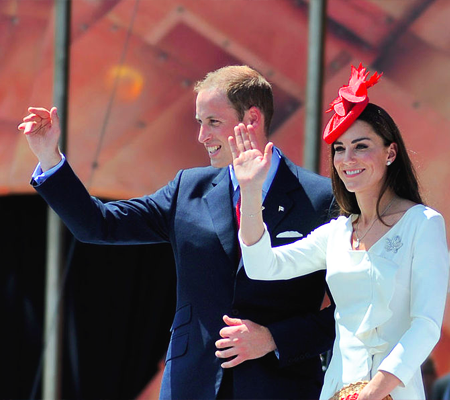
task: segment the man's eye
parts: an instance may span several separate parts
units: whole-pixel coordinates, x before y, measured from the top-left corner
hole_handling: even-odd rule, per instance
[[[214,126],[218,125],[220,122],[221,121],[216,120],[212,120],[214,119],[210,120],[210,124]]]

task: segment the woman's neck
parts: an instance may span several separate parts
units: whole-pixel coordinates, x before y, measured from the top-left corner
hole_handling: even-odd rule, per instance
[[[359,207],[361,211],[360,218],[360,222],[363,224],[367,224],[373,221],[378,218],[377,207],[378,195],[376,195],[372,194],[362,195],[358,195],[356,196]],[[383,195],[379,204],[379,211],[380,217],[387,213],[389,208],[391,208],[393,203],[395,203],[396,195],[392,190],[387,190]]]

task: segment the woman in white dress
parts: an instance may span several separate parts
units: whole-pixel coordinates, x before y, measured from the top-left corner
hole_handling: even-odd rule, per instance
[[[333,188],[340,211],[339,217],[313,231],[308,237],[286,246],[271,248],[270,238],[263,222],[261,198],[262,183],[270,165],[271,143],[261,152],[253,135],[253,127],[241,124],[235,128],[235,137],[229,138],[234,160],[234,168],[240,184],[241,204],[240,238],[245,269],[250,278],[264,280],[288,279],[323,269],[327,270],[327,282],[336,305],[336,338],[331,361],[326,373],[321,398],[326,400],[345,385],[361,380],[370,381],[359,395],[358,400],[381,400],[390,393],[394,400],[425,399],[420,367],[439,339],[448,285],[449,262],[444,220],[439,213],[424,205],[421,199],[415,174],[399,131],[392,119],[382,108],[368,102],[367,88],[376,84],[380,76],[375,73],[368,81],[365,69],[361,66],[357,69],[352,66],[352,75],[348,85],[342,87],[332,106],[336,112],[325,129],[324,140],[331,145],[331,164]]]

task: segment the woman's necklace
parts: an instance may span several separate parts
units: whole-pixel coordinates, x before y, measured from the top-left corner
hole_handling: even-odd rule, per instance
[[[360,217],[359,215],[355,230],[356,241],[355,245],[355,249],[359,249],[359,248],[361,241],[368,233],[371,230],[375,223],[378,219],[378,217],[374,219],[370,226],[369,227],[364,234],[360,237],[359,237],[357,232],[359,227]],[[389,209],[393,203],[396,197],[394,195],[394,197],[386,207],[382,213],[381,212],[380,217],[383,217],[384,215]]]

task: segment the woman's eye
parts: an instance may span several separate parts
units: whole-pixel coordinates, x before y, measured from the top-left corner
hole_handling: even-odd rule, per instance
[[[341,146],[336,146],[334,149],[336,153],[344,151],[344,148]]]
[[[356,147],[356,149],[366,149],[368,146],[364,144],[358,144]]]

